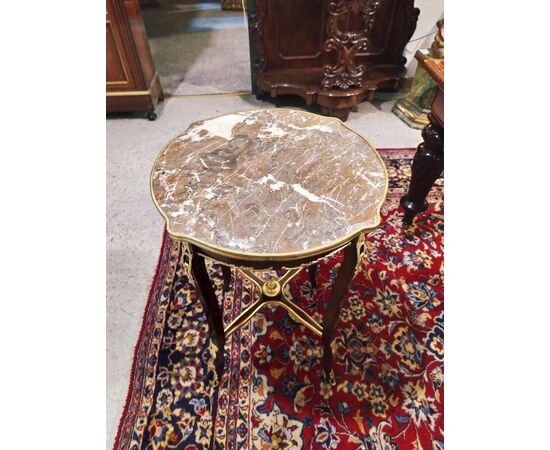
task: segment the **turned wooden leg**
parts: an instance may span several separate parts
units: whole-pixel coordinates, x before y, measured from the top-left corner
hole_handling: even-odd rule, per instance
[[[444,130],[437,122],[433,116],[428,114],[429,124],[422,130],[422,135],[424,142],[419,145],[413,161],[411,178],[408,193],[402,197],[400,202],[405,211],[404,224],[411,225],[415,215],[426,210],[428,206],[426,198],[435,181],[440,177],[443,171],[444,163]]]
[[[191,266],[193,277],[196,283],[196,287],[199,292],[199,297],[206,314],[212,336],[212,339],[218,348],[215,364],[219,379],[221,377],[224,366],[224,353],[225,337],[223,325],[223,316],[211,281],[206,268],[204,257],[199,254],[194,246],[192,248],[192,261]]]
[[[351,282],[353,278],[357,260],[357,237],[344,250],[344,258],[337,275],[334,287],[331,294],[327,309],[324,314],[323,321],[323,332],[322,337],[324,349],[323,360],[323,366],[325,373],[326,379],[333,383],[334,379],[331,373],[333,354],[331,344],[334,337],[337,323],[338,323],[342,300],[348,291]]]
[[[231,267],[221,264],[223,276],[223,291],[225,292],[229,291],[230,284],[231,280]]]
[[[318,267],[317,263],[312,263],[314,264],[309,265],[308,269],[309,275],[309,279],[312,286],[312,289],[315,289],[317,286],[317,281],[316,279]]]

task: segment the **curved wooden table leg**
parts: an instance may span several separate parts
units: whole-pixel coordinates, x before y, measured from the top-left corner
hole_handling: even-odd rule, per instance
[[[342,300],[348,291],[350,283],[354,276],[357,260],[357,244],[358,238],[355,238],[344,250],[344,259],[338,272],[328,305],[323,318],[323,332],[322,337],[324,349],[323,360],[323,367],[325,372],[326,380],[332,382],[334,381],[331,375],[331,371],[333,355],[331,344],[334,337],[337,323],[338,323]]]
[[[192,257],[191,268],[193,277],[196,283],[196,287],[199,292],[199,297],[206,314],[212,336],[212,339],[218,348],[218,350],[215,361],[216,370],[220,379],[224,368],[224,351],[225,337],[223,325],[223,316],[211,281],[206,268],[204,257],[200,255],[195,247],[192,247]]]
[[[223,275],[223,291],[226,292],[230,289],[229,288],[231,280],[231,267],[221,264],[222,271]]]
[[[411,225],[416,214],[420,213],[426,210],[428,206],[426,198],[435,181],[441,176],[444,166],[444,130],[432,114],[429,114],[429,124],[424,127],[422,134],[424,141],[419,145],[414,157],[410,182],[408,193],[401,198],[400,202],[405,211],[404,221],[405,225]]]
[[[308,268],[309,275],[309,279],[312,286],[312,289],[315,289],[317,286],[317,282],[316,278],[318,269],[318,263],[312,263]]]

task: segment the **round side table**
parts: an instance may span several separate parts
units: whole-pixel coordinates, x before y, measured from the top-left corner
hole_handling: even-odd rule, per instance
[[[275,304],[287,309],[291,317],[322,337],[324,349],[323,366],[327,380],[333,380],[331,344],[339,316],[341,303],[360,264],[364,249],[364,232],[377,227],[381,220],[380,209],[387,193],[388,177],[384,163],[372,145],[363,137],[336,119],[291,109],[268,109],[235,113],[192,123],[183,134],[168,143],[156,159],[151,174],[151,191],[154,203],[165,220],[169,236],[182,244],[182,262],[193,280],[208,318],[213,340],[217,347],[216,368],[219,376],[223,370],[223,350],[226,339],[266,304]],[[286,295],[285,286],[306,267],[314,288],[317,261],[342,250],[345,254],[321,325]],[[205,256],[222,264],[224,278],[224,290],[228,289],[232,269],[248,279],[258,288],[259,297],[225,328],[219,303],[205,266]],[[263,280],[256,271],[285,269],[284,275]]]

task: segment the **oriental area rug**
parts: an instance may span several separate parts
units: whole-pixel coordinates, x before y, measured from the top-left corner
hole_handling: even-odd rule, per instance
[[[344,301],[334,343],[334,368],[336,385],[325,383],[321,366],[322,346],[321,339],[291,319],[283,308],[264,308],[245,326],[233,334],[226,345],[226,369],[219,382],[214,370],[215,348],[210,340],[206,319],[193,285],[180,265],[180,245],[164,236],[158,267],[151,289],[134,358],[128,395],[115,443],[115,450],[195,450],[212,448],[212,432],[214,449],[255,449],[435,450],[443,448],[443,182],[439,179],[429,196],[430,209],[416,218],[413,227],[404,231],[399,200],[408,187],[414,149],[378,150],[388,166],[390,184],[381,225],[367,235],[368,251]],[[307,272],[303,271],[290,285],[290,293],[298,304],[320,320],[342,257],[337,254],[320,263],[317,288],[312,291]],[[223,299],[224,320],[229,323],[254,297],[253,287],[237,275]],[[222,272],[216,264],[209,266],[221,299]]]

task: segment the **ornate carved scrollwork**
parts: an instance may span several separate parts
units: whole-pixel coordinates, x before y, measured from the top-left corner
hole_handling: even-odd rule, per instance
[[[355,270],[355,276],[361,270],[362,262],[362,260],[367,250],[366,245],[365,235],[361,234],[358,239],[356,246],[357,256],[357,260]]]
[[[324,43],[324,50],[328,52],[336,50],[338,57],[335,65],[327,65],[323,66],[324,76],[321,84],[323,89],[327,90],[336,87],[343,89],[347,89],[351,87],[362,87],[364,82],[363,77],[365,65],[355,63],[355,57],[358,52],[366,50],[368,45],[368,35],[374,25],[375,14],[382,0],[331,0],[328,5],[327,33],[329,37]],[[358,31],[343,31],[338,28],[345,16],[350,12],[360,13],[362,20],[362,28]]]
[[[266,0],[256,0],[256,9],[254,14],[250,16],[250,31],[253,43],[258,56],[258,59],[255,64],[255,69],[257,73],[261,73],[265,71],[267,67],[266,50],[265,52],[264,39],[263,26],[267,10]]]
[[[186,242],[181,242],[181,264],[185,271],[189,279],[194,282],[192,271],[192,256],[193,258],[192,251],[190,245]]]

